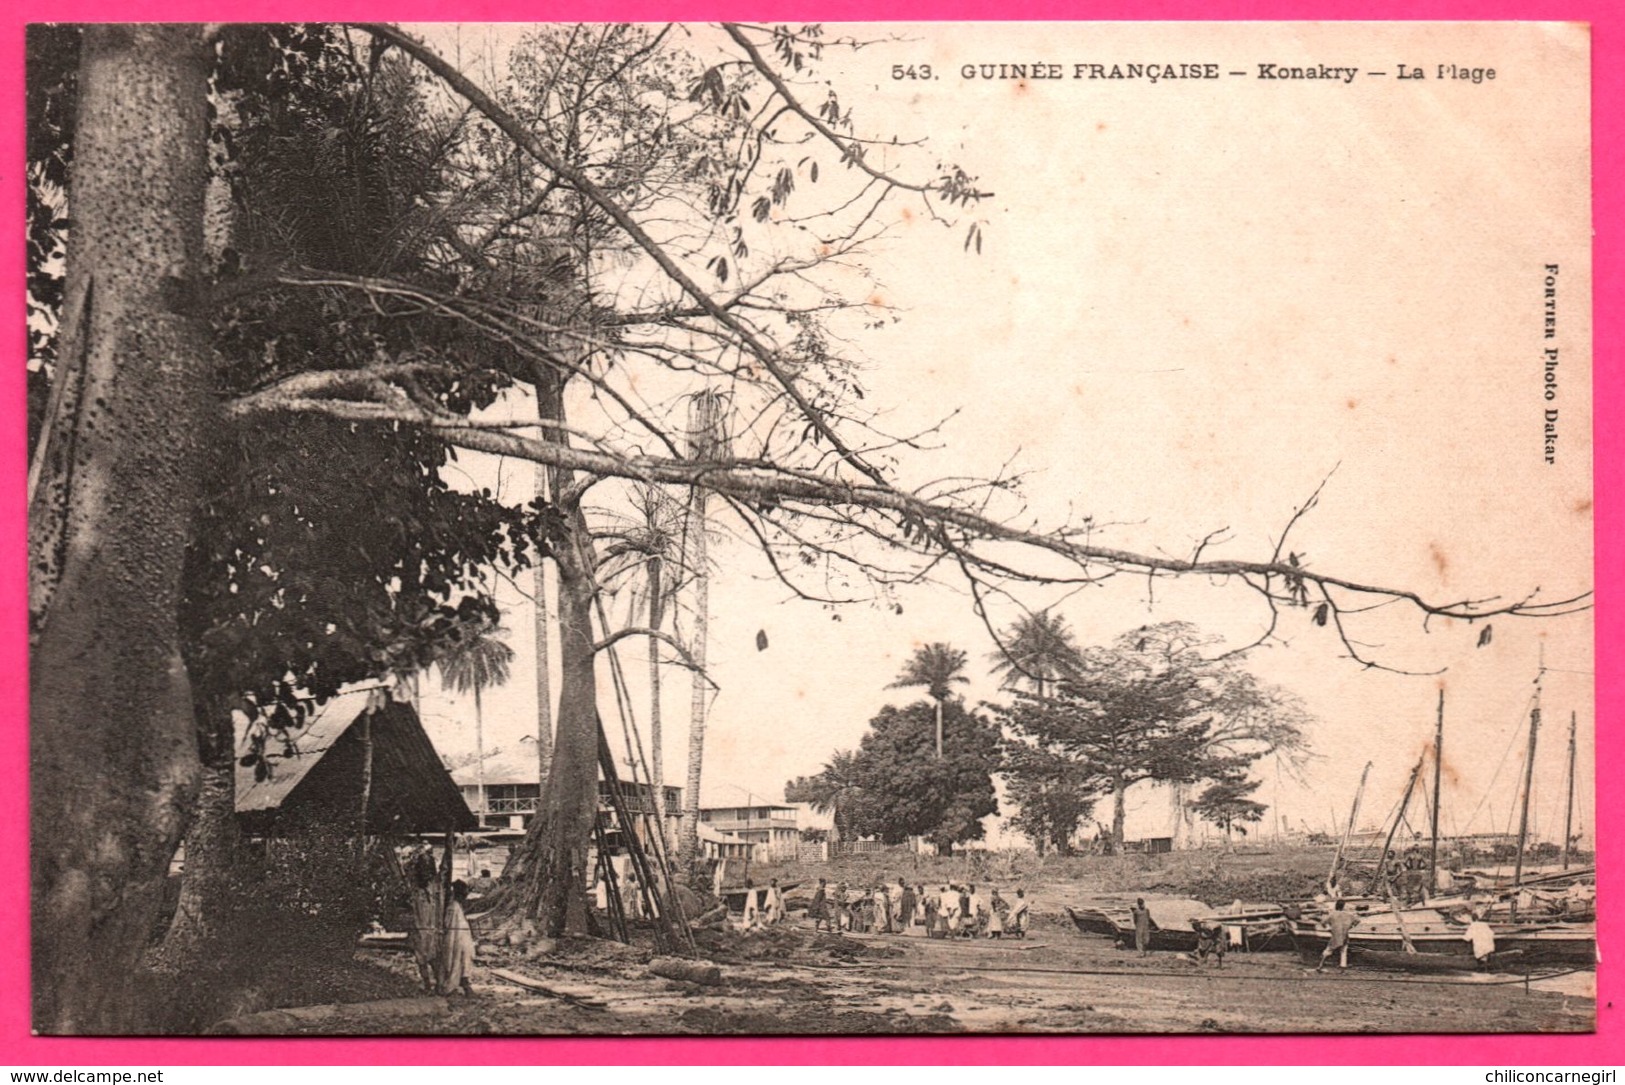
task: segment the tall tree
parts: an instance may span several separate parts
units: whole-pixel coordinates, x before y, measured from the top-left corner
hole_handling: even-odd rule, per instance
[[[968,654],[942,642],[919,646],[906,663],[898,677],[887,688],[924,687],[935,704],[936,716],[936,757],[943,757],[943,705],[951,695],[953,684],[970,682],[964,671],[968,658]]]
[[[836,751],[817,775],[800,777],[786,783],[785,800],[792,803],[807,802],[818,812],[832,814],[835,840],[839,842],[855,839],[860,835],[856,827],[864,821],[863,807],[865,792],[859,775],[860,766],[856,751]]]
[[[443,651],[436,663],[441,671],[443,685],[461,694],[472,694],[475,712],[476,764],[478,814],[482,824],[488,811],[485,783],[485,764],[482,696],[484,691],[507,683],[514,651],[503,639],[504,631],[489,620],[465,626]]]
[[[1198,797],[1189,802],[1190,807],[1199,817],[1225,830],[1227,848],[1233,847],[1232,830],[1245,832],[1245,825],[1259,823],[1268,807],[1250,798],[1260,785],[1260,781],[1250,781],[1240,776],[1227,776],[1210,783]]]
[[[213,357],[204,321],[177,310],[176,294],[203,275],[203,207],[207,178],[206,109],[210,54],[197,27],[105,25],[85,29],[79,57],[66,281],[54,398],[59,405],[42,425],[41,439],[50,442],[30,507],[30,580],[35,639],[31,670],[31,866],[35,1027],[46,1032],[123,1031],[131,1026],[130,981],[161,895],[165,869],[187,822],[199,771],[192,696],[177,626],[183,559],[204,472],[205,435],[218,428],[218,405],[210,393]]]
[[[854,775],[863,796],[854,828],[863,835],[873,835],[888,843],[900,843],[913,836],[925,836],[945,854],[955,845],[984,837],[983,818],[999,811],[992,775],[999,767],[999,734],[992,721],[952,700],[944,704],[944,756],[934,757],[935,710],[929,702],[921,701],[900,709],[887,705],[870,723],[853,762]]]
[[[629,497],[633,512],[625,517],[611,513],[616,525],[597,534],[604,551],[605,566],[601,581],[610,587],[630,572],[642,575],[633,591],[634,611],[641,600],[647,611],[650,768],[657,822],[664,833],[667,822],[664,788],[663,679],[661,652],[666,616],[685,583],[686,557],[685,551],[686,510],[659,488],[636,486]]]
[[[1030,742],[1010,741],[1005,743],[1002,770],[1008,799],[1017,805],[1018,813],[1009,820],[1009,825],[1028,838],[1041,856],[1051,849],[1062,855],[1070,854],[1080,825],[1092,819],[1095,805],[1101,793],[1099,780],[1086,765],[1063,753]]]
[[[1396,599],[1439,617],[1551,616],[1587,606],[1589,592],[1558,600],[1508,590],[1505,602],[1432,602],[1407,589],[1356,582],[1277,552],[1254,559],[1126,552],[1063,525],[1017,525],[992,511],[1008,486],[998,479],[935,490],[899,487],[888,464],[864,453],[881,418],[863,405],[857,360],[820,326],[840,293],[815,280],[829,260],[845,265],[888,226],[887,200],[903,195],[977,239],[983,223],[967,221],[984,195],[973,176],[896,142],[885,169],[836,89],[817,81],[820,28],[722,26],[715,35],[727,58],[685,58],[661,29],[606,27],[561,31],[572,41],[544,50],[584,108],[524,112],[513,94],[493,94],[423,44],[389,26],[342,31],[363,70],[404,56],[464,104],[437,112],[459,149],[456,193],[413,200],[412,229],[367,243],[381,252],[421,238],[434,258],[426,267],[352,271],[275,260],[214,278],[203,263],[211,74],[226,27],[99,27],[85,31],[67,197],[66,273],[57,323],[62,330],[31,475],[30,554],[36,1021],[41,1030],[127,1027],[121,985],[139,954],[171,850],[187,820],[197,761],[179,626],[181,569],[202,487],[205,435],[267,419],[273,428],[294,415],[325,415],[341,432],[424,435],[456,448],[526,458],[555,470],[554,503],[532,530],[558,565],[561,672],[555,754],[543,811],[524,850],[534,909],[555,929],[580,891],[596,798],[595,564],[581,494],[612,479],[708,492],[798,596],[839,603],[844,573],[886,585],[951,568],[979,592],[1018,577],[1051,584],[1057,560],[1092,578],[1118,571],[1203,578],[1253,591],[1268,614],[1310,605],[1341,651],[1368,663],[1345,626],[1376,601]],[[312,312],[308,325],[345,344],[343,352],[281,351],[255,380],[229,381],[213,366],[207,319],[271,295],[356,303]],[[549,274],[539,251],[512,262],[492,258],[514,230],[563,213],[583,305],[546,318],[494,285],[509,266],[538,281]],[[660,380],[676,385],[668,404],[704,385],[729,388],[730,435],[750,440],[709,463],[687,455],[671,411],[641,409]],[[532,433],[474,414],[499,386],[573,382],[592,408],[542,417]],[[427,352],[416,335],[392,332],[428,315],[442,322]],[[111,764],[122,771],[92,797],[80,785]],[[284,57],[266,77],[290,86],[303,79]],[[885,564],[851,543],[862,536],[886,548]],[[557,352],[558,335],[574,336],[582,354]],[[817,232],[788,220],[828,219]]]
[[[1263,723],[1253,698],[1264,688],[1232,658],[1205,655],[1214,642],[1187,623],[1173,622],[1134,630],[1108,645],[1084,649],[1076,673],[1060,680],[1051,697],[1018,691],[1014,704],[992,708],[1019,750],[1007,758],[1008,769],[1031,788],[1055,782],[1058,763],[1068,764],[1080,793],[1111,794],[1113,801],[1112,844],[1119,851],[1123,845],[1127,789],[1142,781],[1181,784],[1228,779],[1258,758],[1279,749],[1301,750],[1304,740],[1295,718]],[[1244,715],[1253,722],[1246,742],[1235,736],[1243,725],[1232,718]]]
[[[993,672],[1001,677],[1001,685],[1008,690],[1018,688],[1026,681],[1039,697],[1043,697],[1051,684],[1075,672],[1080,662],[1079,650],[1074,637],[1063,617],[1047,609],[1022,615],[1004,632],[1000,650],[992,654]]]
[[[709,681],[704,672],[708,653],[710,568],[707,515],[708,491],[702,485],[691,488],[686,532],[688,545],[687,565],[691,572],[692,626],[690,649],[694,670],[691,680],[691,706],[685,784],[685,800],[680,829],[679,854],[683,862],[692,862],[699,852],[698,830],[703,776],[703,765]],[[690,458],[700,463],[711,462],[728,454],[721,416],[722,401],[717,393],[706,389],[691,400],[689,430]]]

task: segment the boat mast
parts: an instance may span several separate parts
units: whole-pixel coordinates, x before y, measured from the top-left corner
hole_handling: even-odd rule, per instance
[[[1424,762],[1420,758],[1411,773],[1402,799],[1386,838],[1379,860],[1379,884],[1385,885],[1389,884],[1387,858],[1400,823],[1405,820],[1408,806]],[[1388,893],[1392,894],[1391,886]]]
[[[1329,893],[1333,891],[1342,856],[1352,835],[1367,778],[1372,767],[1372,763],[1368,761],[1362,773],[1361,779],[1354,798],[1345,833],[1336,850],[1328,877],[1327,888]]]
[[[1439,835],[1440,793],[1442,770],[1442,748],[1444,717],[1444,689],[1439,690],[1435,741],[1433,751],[1435,767],[1434,771],[1430,834],[1431,840],[1429,866],[1429,896],[1438,884],[1437,874]]]
[[[1561,862],[1562,868],[1566,870],[1570,863],[1570,842],[1572,838],[1572,825],[1576,747],[1576,732],[1577,720],[1576,713],[1571,710],[1571,724],[1569,737],[1567,790],[1564,835]]]
[[[1541,716],[1540,697],[1544,668],[1543,665],[1537,677],[1534,704],[1531,710],[1526,768],[1520,818],[1520,826],[1513,887],[1521,885],[1524,856],[1527,841],[1529,812],[1538,733]],[[1516,915],[1516,897],[1513,903],[1513,914]]]

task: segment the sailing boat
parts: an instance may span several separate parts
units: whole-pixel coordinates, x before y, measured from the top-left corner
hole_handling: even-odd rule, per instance
[[[1475,880],[1470,891],[1452,896],[1424,898],[1421,905],[1407,906],[1400,902],[1392,846],[1395,832],[1404,818],[1424,762],[1416,764],[1380,855],[1373,887],[1375,898],[1351,902],[1361,921],[1349,935],[1349,960],[1357,964],[1408,969],[1523,968],[1539,964],[1592,965],[1596,960],[1594,889],[1585,879],[1595,871],[1578,870],[1525,879],[1522,864],[1528,846],[1529,806],[1540,717],[1540,686],[1538,677],[1531,716],[1515,874],[1510,884],[1481,886]],[[1429,885],[1438,885],[1439,792],[1444,700],[1442,690],[1433,754],[1435,763],[1428,869]],[[1295,920],[1291,931],[1301,953],[1318,957],[1331,938],[1323,914]],[[1568,804],[1572,820],[1574,721],[1571,715]],[[1333,889],[1342,846],[1327,885]]]

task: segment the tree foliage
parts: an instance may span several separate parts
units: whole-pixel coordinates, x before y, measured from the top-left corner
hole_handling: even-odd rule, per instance
[[[968,659],[968,654],[947,644],[938,642],[919,646],[905,664],[899,675],[887,688],[900,688],[923,687],[934,701],[945,701],[952,695],[954,684],[968,684],[969,679],[964,672]]]
[[[902,708],[887,706],[872,720],[855,756],[854,775],[864,797],[858,809],[856,831],[898,844],[914,836],[924,836],[944,852],[959,843],[983,838],[982,819],[999,811],[992,777],[999,764],[999,733],[991,721],[954,700],[943,703],[944,757],[935,756],[936,706],[923,700]]]
[[[1283,691],[1262,684],[1232,657],[1213,656],[1216,642],[1188,623],[1170,622],[1131,631],[1107,645],[1082,650],[1076,672],[1060,680],[1049,698],[1018,690],[1014,703],[992,709],[1007,733],[1006,771],[1017,791],[1056,802],[1061,794],[1075,807],[1097,795],[1113,796],[1113,841],[1122,846],[1126,789],[1142,781],[1181,784],[1229,780],[1259,758],[1277,751],[1300,756],[1306,748],[1301,707]]]
[[[1002,687],[1015,690],[1027,682],[1041,697],[1050,684],[1075,672],[1080,663],[1079,650],[1074,636],[1063,616],[1047,609],[1020,616],[1003,634],[1000,649],[991,656],[994,673],[1000,676]]]
[[[803,776],[787,782],[785,789],[786,802],[807,802],[818,812],[832,814],[836,838],[844,841],[856,839],[861,835],[860,827],[870,822],[865,810],[867,795],[861,780],[858,754],[854,751],[836,751],[820,772],[812,776]]]
[[[1268,807],[1250,798],[1260,785],[1260,781],[1250,781],[1240,776],[1230,776],[1211,782],[1198,797],[1188,802],[1188,807],[1204,820],[1224,830],[1228,840],[1233,830],[1245,833],[1245,825],[1260,822]]]
[[[1092,819],[1096,802],[1103,792],[1100,780],[1088,765],[1052,749],[1021,741],[1006,741],[1001,771],[1005,780],[1007,798],[1018,806],[1018,813],[1009,819],[1010,826],[1024,835],[1042,855],[1051,849],[1060,854],[1070,854],[1079,827]]]

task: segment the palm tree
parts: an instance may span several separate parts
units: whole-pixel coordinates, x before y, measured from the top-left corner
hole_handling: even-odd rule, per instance
[[[858,810],[864,794],[857,775],[857,753],[853,751],[837,751],[819,774],[794,780],[786,789],[786,800],[790,802],[808,802],[818,813],[833,813],[835,841],[856,837]]]
[[[943,755],[943,706],[952,693],[952,684],[969,682],[964,672],[968,657],[967,653],[940,642],[920,646],[905,664],[901,674],[886,688],[903,688],[923,686],[935,704],[936,740],[936,753],[939,760]]]
[[[463,626],[453,644],[437,661],[441,672],[443,688],[450,688],[460,694],[472,692],[476,717],[477,811],[482,826],[486,815],[485,766],[483,740],[482,691],[504,684],[509,677],[514,651],[503,639],[506,631],[490,619],[479,619]]]
[[[1016,689],[1023,679],[1031,682],[1035,693],[1040,697],[1045,696],[1047,684],[1075,673],[1081,661],[1079,648],[1064,618],[1046,609],[1024,615],[1006,630],[1002,650],[991,655],[994,673],[1001,676],[1001,688]]]
[[[637,513],[622,530],[600,533],[599,537],[611,539],[600,574],[601,582],[609,583],[622,574],[637,569],[643,573],[642,591],[647,595],[647,627],[651,632],[648,658],[650,699],[650,774],[658,826],[666,833],[663,752],[662,686],[658,637],[652,634],[661,633],[668,605],[674,603],[683,584],[685,508],[655,486],[634,486],[633,503]]]
[[[693,627],[689,653],[694,670],[691,681],[691,701],[683,816],[680,830],[679,853],[685,863],[692,861],[699,851],[698,832],[709,677],[705,673],[709,628],[709,561],[707,541],[707,490],[695,485],[689,496],[685,533],[689,551],[687,562],[692,584]],[[718,392],[708,389],[698,393],[690,400],[689,437],[690,457],[703,463],[729,454],[728,440],[721,421],[722,398]]]

